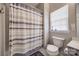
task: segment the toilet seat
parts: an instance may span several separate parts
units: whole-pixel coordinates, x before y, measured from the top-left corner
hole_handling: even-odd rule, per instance
[[[54,56],[59,54],[58,47],[54,46],[55,45],[48,44],[47,47],[47,53],[50,55]]]
[[[59,48],[53,45],[48,45],[47,48],[49,51],[57,51],[58,49]]]

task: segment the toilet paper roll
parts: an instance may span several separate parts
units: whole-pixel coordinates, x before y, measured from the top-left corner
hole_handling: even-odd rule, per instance
[[[65,48],[64,51],[64,53],[68,55],[68,48]]]

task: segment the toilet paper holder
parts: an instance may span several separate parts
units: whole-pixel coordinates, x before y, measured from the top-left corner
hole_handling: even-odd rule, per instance
[[[0,13],[4,13],[4,11],[3,7],[0,7]]]

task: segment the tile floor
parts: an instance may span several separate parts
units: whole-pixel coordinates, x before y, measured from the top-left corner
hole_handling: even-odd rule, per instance
[[[45,48],[41,48],[39,51],[45,56],[49,56]]]

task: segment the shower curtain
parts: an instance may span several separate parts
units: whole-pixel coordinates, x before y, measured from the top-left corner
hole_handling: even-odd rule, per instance
[[[32,50],[38,47],[41,47],[42,46],[43,36],[43,24],[42,17],[43,17],[41,13],[34,10],[34,9],[27,6],[23,4],[18,3],[14,4],[16,3],[13,3],[9,4],[9,47],[11,55],[18,54],[16,53],[23,54],[27,53],[31,51],[32,53]]]

